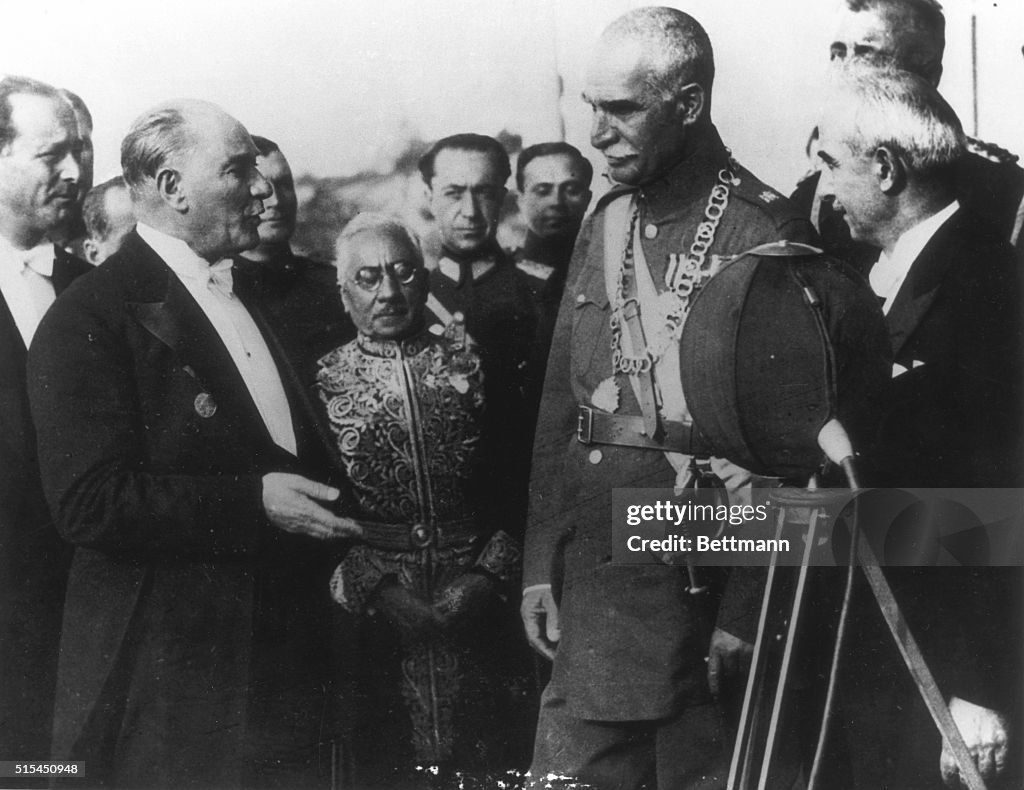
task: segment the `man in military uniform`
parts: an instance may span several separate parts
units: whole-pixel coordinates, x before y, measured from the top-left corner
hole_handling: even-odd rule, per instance
[[[919,75],[937,88],[943,71],[942,60],[945,43],[945,22],[941,7],[936,0],[846,0],[835,39],[831,45],[831,59],[836,62],[859,58],[874,64],[888,64]],[[1024,171],[1016,164],[1017,157],[990,143],[968,137],[967,153],[958,166],[954,181],[956,195],[960,204],[995,227],[1004,238],[1016,242],[1020,232],[1015,220],[1024,195]],[[820,173],[814,171],[799,183],[791,198],[819,230],[825,250],[866,272],[878,257],[878,248],[852,240],[843,219],[820,189]]]
[[[557,312],[565,284],[565,278],[575,241],[592,195],[590,185],[593,175],[593,165],[573,146],[564,142],[551,142],[530,146],[520,153],[516,166],[516,181],[520,199],[520,207],[527,227],[524,245],[514,253],[518,270],[527,275],[540,316],[537,369],[542,373],[546,362]],[[543,384],[538,375],[537,386]]]
[[[720,585],[707,573],[708,591],[690,588],[686,570],[665,565],[611,565],[611,489],[685,486],[693,447],[678,366],[679,331],[694,292],[715,273],[722,259],[774,240],[812,241],[815,232],[787,201],[733,161],[710,118],[714,61],[708,35],[695,19],[678,10],[650,7],[628,12],[605,29],[589,70],[584,97],[594,110],[591,143],[604,154],[615,188],[600,201],[578,237],[554,334],[535,442],[525,556],[522,614],[528,637],[538,651],[553,660],[552,678],[542,698],[532,773],[536,779],[554,774],[601,787],[723,787],[727,744],[720,710],[711,695],[721,676],[739,669],[753,639],[753,615],[760,592],[757,584],[719,610]],[[733,491],[751,482],[748,472],[713,458],[709,465]]]
[[[239,254],[234,265],[235,286],[242,294],[257,293],[266,316],[273,322],[290,360],[298,371],[304,385],[309,386],[315,381],[318,358],[355,336],[355,330],[345,313],[335,279],[335,267],[293,254],[290,244],[297,222],[297,200],[292,173],[287,160],[276,143],[264,137],[252,136],[258,152],[257,165],[273,189],[272,195],[263,201],[264,210],[260,217],[258,247]]]
[[[516,181],[520,199],[520,206],[527,228],[523,245],[515,254],[518,268],[538,281],[540,297],[554,302],[556,310],[564,285],[565,275],[579,229],[592,195],[590,188],[593,175],[593,165],[573,146],[564,142],[552,142],[529,146],[520,153],[516,166]]]
[[[541,371],[536,370],[538,308],[533,300],[529,279],[498,246],[496,236],[511,169],[507,153],[495,138],[468,133],[450,136],[435,143],[419,163],[442,244],[442,256],[429,278],[428,320],[436,334],[454,321],[460,321],[468,340],[480,356],[483,365],[487,411],[482,433],[484,473],[480,476],[479,507],[511,536],[522,537],[530,459],[530,437],[536,405],[529,393],[538,390]]]

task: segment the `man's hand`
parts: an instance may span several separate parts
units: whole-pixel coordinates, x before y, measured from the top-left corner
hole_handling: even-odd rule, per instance
[[[447,629],[472,624],[485,610],[494,592],[495,584],[490,578],[478,573],[466,573],[456,579],[441,591],[434,606],[440,620]]]
[[[722,677],[731,678],[748,672],[754,646],[717,627],[711,637],[708,660],[708,682],[711,693],[716,696],[720,695]]]
[[[1002,715],[993,710],[953,697],[950,702],[949,709],[953,719],[962,736],[983,780],[989,783],[1003,772],[1008,759],[1008,722]],[[944,738],[940,761],[940,769],[944,783],[951,788],[966,787],[961,778],[951,749]]]
[[[521,613],[527,638],[531,646],[549,660],[554,660],[557,643],[560,639],[559,613],[549,585],[525,591],[521,604]]]
[[[284,531],[324,539],[362,537],[362,529],[355,521],[337,516],[318,503],[335,501],[340,495],[339,490],[298,475],[285,473],[269,473],[262,478],[263,486],[262,499],[265,512],[273,525]]]

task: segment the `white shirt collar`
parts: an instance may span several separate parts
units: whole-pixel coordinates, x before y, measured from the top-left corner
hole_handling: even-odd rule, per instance
[[[179,277],[186,277],[191,279],[208,280],[210,272],[210,264],[198,255],[192,249],[184,240],[171,236],[144,223],[140,222],[136,225],[138,234],[163,260]]]
[[[30,266],[35,273],[47,277],[52,277],[55,254],[55,246],[50,242],[44,242],[30,249],[26,250],[16,248],[4,237],[0,235],[0,256],[16,267],[17,272],[23,271],[26,266]]]
[[[877,295],[886,299],[882,310],[887,314],[910,269],[925,247],[939,229],[960,207],[959,202],[955,200],[943,209],[905,231],[899,238],[890,253],[882,252],[877,262],[870,272],[869,279],[872,288]]]

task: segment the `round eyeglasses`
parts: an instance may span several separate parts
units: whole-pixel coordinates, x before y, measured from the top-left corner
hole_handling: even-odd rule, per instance
[[[404,285],[410,284],[415,278],[420,268],[412,262],[398,261],[381,267],[362,267],[355,272],[352,278],[356,285],[367,292],[374,292],[379,289],[383,281],[385,273]]]

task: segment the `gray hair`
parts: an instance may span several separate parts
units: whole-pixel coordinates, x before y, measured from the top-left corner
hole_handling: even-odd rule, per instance
[[[916,74],[888,67],[880,68],[853,61],[833,71],[829,105],[836,113],[827,121],[837,126],[845,143],[856,156],[869,153],[883,146],[896,152],[911,171],[919,175],[929,175],[952,166],[963,156],[966,141],[961,122],[951,107],[928,81]]]
[[[640,43],[645,51],[648,70],[647,82],[650,88],[660,94],[663,99],[670,100],[678,96],[682,88],[691,83],[697,83],[704,89],[706,101],[709,105],[715,69],[712,45],[706,31],[694,18],[679,10],[666,7],[642,7],[629,12],[616,19],[607,27],[602,36],[605,41]]]
[[[348,263],[352,241],[359,234],[369,232],[389,236],[407,245],[416,255],[419,262],[423,264],[423,255],[418,237],[406,224],[397,218],[386,214],[374,212],[361,212],[349,221],[340,234],[336,243],[336,265],[340,273]]]
[[[202,102],[176,101],[155,106],[135,119],[121,144],[121,162],[124,179],[134,195],[147,180],[154,178],[161,167],[169,160],[193,151],[195,142],[188,113],[195,106],[206,105]]]

